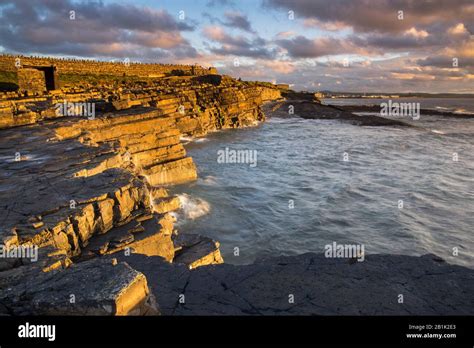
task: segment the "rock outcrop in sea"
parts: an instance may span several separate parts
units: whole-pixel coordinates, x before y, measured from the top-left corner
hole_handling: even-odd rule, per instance
[[[191,66],[132,65],[130,69],[108,63],[21,58],[52,72],[51,76],[34,73],[34,82],[22,81],[21,89],[0,94],[0,237],[3,255],[0,259],[0,313],[11,315],[143,315],[170,314],[349,314],[384,313],[383,300],[401,290],[413,291],[415,284],[422,284],[411,312],[448,314],[460,308],[472,313],[472,286],[474,271],[433,261],[430,257],[416,258],[388,256],[376,257],[366,266],[344,264],[314,256],[304,256],[272,259],[249,266],[224,265],[217,241],[197,234],[180,234],[176,228],[174,211],[180,208],[179,198],[168,193],[167,186],[196,180],[197,172],[193,159],[187,156],[181,138],[205,136],[209,131],[250,126],[266,119],[262,107],[265,102],[278,101],[273,107],[274,111],[291,100],[291,93],[269,83],[245,82],[217,74],[217,70]],[[337,309],[355,300],[366,303],[375,291],[379,294],[380,311],[371,306],[357,313],[358,302],[352,302],[349,310]],[[334,291],[345,298],[333,305],[322,305],[320,301]],[[7,56],[0,59],[0,67],[11,74],[16,57]],[[298,305],[288,307],[286,287],[294,287]],[[383,275],[389,269],[402,275],[390,287]],[[32,250],[38,259],[33,261],[31,255],[4,256],[15,250]],[[438,292],[430,285],[437,281],[457,291]],[[409,313],[410,309],[389,305],[389,313]],[[344,281],[352,290],[342,293],[338,281]],[[429,295],[436,305],[422,304]],[[326,108],[315,101],[306,101],[318,108]],[[412,282],[403,282],[403,276],[414,277]],[[23,70],[19,75],[23,80],[27,75]],[[182,294],[187,299],[179,306]],[[60,79],[51,83],[48,78]]]

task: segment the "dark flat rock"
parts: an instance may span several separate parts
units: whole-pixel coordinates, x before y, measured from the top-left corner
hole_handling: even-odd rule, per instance
[[[285,100],[284,102],[280,103],[268,113],[268,116],[283,116],[286,112],[287,116],[291,107],[295,115],[307,119],[325,119],[338,120],[361,126],[388,126],[413,127],[411,124],[398,120],[370,115],[359,116],[349,111],[339,107],[328,105],[323,105],[315,98],[313,94],[305,93],[288,92],[284,94]]]
[[[331,259],[310,252],[299,256],[266,259],[251,265],[241,266],[226,264],[206,266],[191,270],[182,265],[165,263],[159,258],[133,254],[129,256],[120,255],[119,259],[127,262],[130,266],[146,275],[150,287],[164,315],[176,315],[474,315],[474,270],[446,263],[433,254],[419,257],[396,255],[368,255],[364,262],[350,262],[346,259]],[[184,295],[184,303],[179,303],[180,295]],[[403,295],[403,303],[399,303],[399,295]],[[294,303],[289,300],[292,294]]]
[[[458,113],[450,111],[437,110],[429,109],[420,109],[420,114],[423,116],[439,116],[452,118],[465,119],[470,119],[474,118],[474,114],[466,113]],[[380,105],[345,105],[343,106],[338,106],[339,109],[345,110],[349,112],[368,112],[379,113],[381,109]]]

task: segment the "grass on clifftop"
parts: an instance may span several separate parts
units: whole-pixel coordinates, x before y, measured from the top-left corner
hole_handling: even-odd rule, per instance
[[[17,75],[15,72],[1,71],[0,72],[0,91],[14,91],[18,89],[18,84]]]

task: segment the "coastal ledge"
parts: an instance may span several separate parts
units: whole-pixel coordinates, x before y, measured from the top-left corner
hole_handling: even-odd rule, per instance
[[[194,269],[182,263],[170,263],[160,256],[147,256],[143,254],[131,254],[117,253],[76,263],[67,269],[44,273],[36,267],[28,269],[29,282],[24,282],[25,274],[18,268],[2,273],[5,277],[0,281],[0,315],[221,315],[429,315],[474,315],[474,269],[449,264],[435,255],[414,256],[373,254],[366,256],[363,262],[345,258],[327,258],[322,254],[308,253],[296,256],[277,257],[259,260],[249,265],[216,264],[204,265]]]
[[[10,92],[0,94],[0,245],[6,250],[37,250],[37,257],[5,257],[0,259],[0,315],[138,315],[251,314],[262,315],[283,314],[465,314],[473,312],[473,270],[439,262],[437,257],[371,256],[366,262],[353,264],[312,254],[271,259],[246,266],[224,265],[218,242],[204,236],[178,233],[173,212],[180,208],[180,199],[167,191],[168,186],[195,180],[197,172],[193,159],[186,154],[183,138],[203,136],[215,131],[256,125],[267,117],[288,117],[288,106],[294,106],[294,114],[301,117],[337,119],[360,125],[410,125],[378,117],[361,117],[346,111],[320,104],[313,94],[294,92],[269,83],[240,81],[224,75],[171,76],[140,81],[130,78],[102,81],[93,76],[75,76],[76,83],[41,95]],[[72,104],[72,113],[57,112],[57,106]],[[97,114],[84,112],[82,105],[97,106]],[[399,294],[404,296],[404,304],[397,303]]]
[[[280,101],[273,104],[268,111],[274,116],[279,117],[291,117],[292,114],[307,119],[317,119],[336,120],[359,126],[374,126],[414,127],[413,125],[399,120],[386,118],[380,116],[370,115],[360,116],[343,108],[331,105],[324,105],[312,93],[302,92],[287,91],[281,94],[285,101]]]
[[[323,254],[306,253],[298,256],[277,257],[261,260],[251,265],[239,266],[228,264],[210,265],[191,270],[184,266],[163,262],[160,258],[134,254],[129,256],[117,255],[118,259],[126,263],[146,276],[150,290],[156,298],[162,315],[474,315],[474,269],[448,264],[436,255],[430,254],[418,257],[413,256],[376,254],[367,256],[364,262],[353,262],[347,259],[326,258]],[[399,303],[400,295],[404,296],[403,303]],[[292,294],[294,303],[288,300]]]

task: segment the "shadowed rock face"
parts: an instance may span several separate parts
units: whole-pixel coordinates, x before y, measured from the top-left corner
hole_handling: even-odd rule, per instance
[[[199,235],[181,235],[174,228],[173,211],[180,207],[179,199],[168,194],[166,186],[197,179],[196,167],[181,143],[182,136],[202,136],[214,130],[249,126],[266,119],[261,107],[263,102],[280,99],[282,91],[267,84],[242,82],[216,74],[207,76],[175,76],[144,81],[126,80],[119,85],[78,83],[44,95],[28,96],[12,92],[0,96],[0,241],[5,249],[11,250],[21,246],[38,247],[38,262],[32,262],[27,258],[0,258],[0,313],[14,315],[139,315],[160,313],[170,314],[472,314],[473,270],[441,263],[433,257],[369,256],[365,262],[352,264],[311,254],[264,260],[248,266],[223,265],[218,242]],[[289,105],[295,105],[295,113],[303,117],[331,118],[366,124],[357,116],[345,111],[320,105],[311,95],[286,92],[286,100],[281,100],[268,111],[275,114],[284,112]],[[57,113],[56,104],[65,102],[95,103],[96,117],[64,116]],[[372,125],[386,125],[389,120],[364,118]],[[397,302],[398,294],[404,294],[404,305]],[[182,305],[177,297],[182,294],[186,295]],[[294,296],[294,304],[288,301],[290,295]]]
[[[10,314],[111,314],[116,315],[157,313],[144,275],[123,264],[113,265],[96,261],[112,255],[141,254],[182,265],[187,269],[223,262],[217,242],[199,235],[179,235],[174,228],[175,219],[171,212],[180,208],[180,200],[168,194],[165,186],[194,180],[198,177],[193,160],[187,156],[181,141],[182,136],[202,136],[214,130],[252,125],[265,119],[260,107],[265,100],[280,98],[280,92],[267,86],[240,82],[225,76],[211,75],[211,79],[189,76],[165,78],[137,84],[134,80],[126,82],[120,87],[103,85],[66,88],[42,96],[26,97],[20,93],[1,96],[0,108],[0,240],[5,248],[11,250],[21,247],[38,247],[38,263],[25,258],[0,258],[0,275],[3,279],[0,294],[1,311]],[[97,113],[92,117],[59,115],[55,105],[63,103],[95,103]],[[67,296],[80,292],[75,303],[69,303]]]
[[[153,295],[150,296],[146,278],[143,274],[134,270],[125,263],[116,264],[110,260],[95,259],[91,261],[73,265],[66,271],[43,272],[37,268],[31,268],[24,270],[17,268],[3,273],[1,296],[3,308],[8,314],[15,315],[152,315],[159,314]],[[14,277],[17,272],[26,272],[20,277]]]
[[[120,256],[122,260],[146,275],[151,289],[158,301],[162,314],[169,315],[474,315],[474,270],[446,263],[434,255],[415,257],[399,255],[368,255],[364,262],[350,262],[346,259],[331,259],[311,253],[298,256],[270,258],[245,266],[237,266],[226,264],[202,267],[191,271],[183,266],[160,262],[154,258],[140,255]],[[288,300],[291,294],[294,298],[294,304]],[[403,295],[403,303],[399,303],[399,295]],[[184,304],[179,301],[184,294]]]

